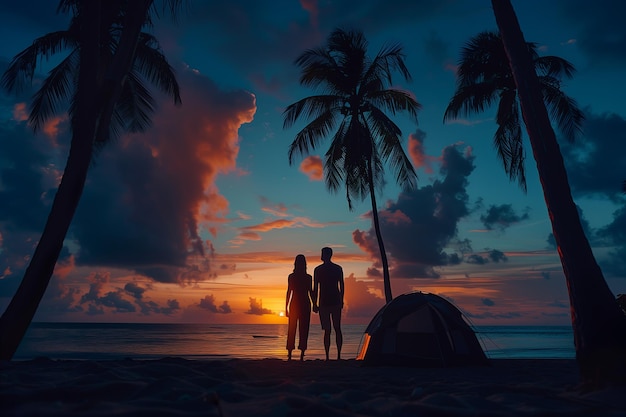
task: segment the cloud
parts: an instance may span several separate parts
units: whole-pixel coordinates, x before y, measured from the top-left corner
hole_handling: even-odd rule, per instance
[[[308,156],[300,163],[299,170],[306,175],[312,181],[323,181],[323,164],[321,158],[318,156]]]
[[[606,257],[598,261],[604,272],[608,275],[618,277],[622,277],[626,276],[626,205],[618,209],[613,215],[613,221],[607,225],[601,228],[597,231],[597,235],[600,239],[604,239],[606,243],[610,248]]]
[[[416,132],[409,135],[408,144],[408,150],[409,156],[413,164],[417,168],[423,168],[428,173],[433,173],[432,165],[435,159],[427,155],[424,148],[424,141],[426,137],[426,133],[419,129]]]
[[[518,215],[513,208],[511,204],[503,204],[501,205],[491,205],[488,209],[486,213],[480,216],[480,219],[488,230],[497,229],[503,231],[507,228],[530,218],[529,217],[528,211],[521,215]]]
[[[79,243],[80,249],[77,255],[77,265],[100,265],[128,268],[162,282],[204,279],[210,276],[210,259],[212,247],[200,238],[201,230],[216,231],[213,226],[223,223],[228,210],[228,201],[220,194],[215,182],[219,174],[235,171],[239,145],[238,128],[252,120],[256,108],[254,95],[243,91],[222,92],[211,80],[187,68],[178,73],[183,104],[178,108],[164,101],[154,118],[154,127],[144,134],[126,136],[115,146],[110,146],[99,156],[98,165],[92,170],[79,208],[75,216],[72,237]]]
[[[249,302],[250,306],[249,310],[246,311],[246,314],[256,315],[275,314],[270,310],[262,307],[262,299],[261,299],[257,302],[256,298],[249,297]]]
[[[142,298],[146,290],[147,289],[143,288],[136,284],[131,282],[132,283],[128,283],[124,286],[124,290],[135,298],[139,300]]]
[[[44,302],[38,314],[47,315],[51,313],[83,312],[88,315],[97,315],[111,313],[133,313],[138,312],[142,315],[146,316],[154,314],[159,314],[168,316],[176,313],[181,310],[179,302],[175,299],[168,299],[164,306],[144,296],[149,289],[141,286],[134,282],[128,282],[121,288],[115,286],[112,281],[110,273],[96,273],[91,274],[86,278],[90,281],[88,290],[81,294],[80,288],[75,286],[67,286],[61,282],[51,285]]]
[[[260,196],[260,200],[263,206],[262,209],[264,212],[268,213],[277,217],[285,217],[289,216],[288,210],[287,206],[283,203],[279,203],[275,204],[265,197]]]
[[[27,104],[24,102],[19,102],[21,103],[16,103],[13,108],[13,120],[20,122],[29,120],[28,119],[28,111]]]
[[[483,298],[481,301],[483,305],[490,307],[495,305],[495,302],[492,300],[488,298]]]
[[[14,294],[19,284],[44,227],[58,183],[58,151],[51,142],[43,139],[43,135],[34,135],[24,118],[12,119],[9,115],[17,102],[22,103],[23,97],[10,97],[0,93],[0,109],[5,109],[5,113],[0,114],[0,179],[0,234],[2,242],[0,249],[0,299],[7,298]],[[30,89],[23,93],[27,95],[33,94]],[[57,268],[58,273],[64,273]]]
[[[318,27],[318,19],[319,15],[318,4],[317,0],[300,0],[301,7],[309,13],[311,25],[313,27]]]
[[[586,54],[590,65],[623,65],[626,61],[626,28],[623,23],[623,17],[626,13],[626,4],[619,0],[607,0],[602,2],[602,8],[590,2],[583,0],[574,0],[572,1],[562,2],[562,14],[573,23],[578,32],[573,34],[579,49]]]
[[[600,196],[616,202],[623,201],[621,194],[621,183],[625,175],[626,159],[626,118],[615,113],[593,114],[590,109],[585,109],[584,135],[575,142],[564,142],[560,144],[573,196],[578,197],[586,197]]]
[[[378,284],[365,282],[361,280],[357,280],[353,273],[344,278],[345,290],[344,302],[345,311],[344,313],[347,318],[362,318],[371,319],[376,313],[385,303],[384,299],[374,294],[376,292],[382,294],[382,290]]]
[[[269,221],[265,223],[249,226],[241,228],[241,230],[251,232],[265,232],[273,230],[286,228],[297,227],[297,222],[292,220],[282,219],[275,220]]]
[[[488,256],[490,260],[496,263],[501,262],[506,262],[508,259],[506,255],[502,252],[498,250],[495,249],[490,251]]]
[[[105,288],[105,284],[109,283],[110,277],[108,273],[102,274],[96,273],[91,276],[91,282],[88,292],[82,295],[80,300],[80,304],[87,304],[87,306],[96,307],[93,311],[99,314],[107,309],[119,313],[136,312],[136,307],[132,302],[124,298],[124,291],[120,289],[105,292],[101,294]],[[88,309],[88,312],[92,310]]]
[[[210,261],[213,251],[212,244],[199,237],[202,231],[216,233],[218,226],[227,221],[228,202],[219,192],[215,184],[218,175],[235,171],[239,145],[238,129],[243,124],[251,121],[256,110],[255,97],[244,91],[221,91],[211,80],[188,68],[183,68],[178,74],[184,106],[176,108],[158,96],[160,106],[154,117],[154,127],[144,134],[125,136],[103,149],[89,173],[85,189],[67,238],[71,242],[76,266],[97,266],[129,269],[161,282],[180,282],[211,278]],[[11,245],[0,251],[0,262],[13,273],[0,284],[0,295],[13,292],[38,239],[50,209],[66,156],[69,136],[63,116],[53,121],[50,132],[55,136],[53,141],[42,141],[40,136],[34,135],[22,116],[11,122],[0,124],[0,173],[2,180],[0,191],[0,232]],[[2,107],[15,108],[15,100],[0,95]]]
[[[213,294],[207,295],[202,299],[200,301],[198,305],[199,307],[212,313],[227,314],[232,313],[231,308],[226,300],[220,305],[216,305],[214,296]]]
[[[262,223],[239,228],[240,232],[237,239],[231,241],[232,244],[239,245],[248,240],[262,240],[260,233],[264,233],[276,230],[294,228],[324,228],[330,225],[339,224],[336,222],[329,222],[323,223],[317,222],[306,217],[296,216],[290,214],[288,208],[285,204],[281,203],[276,204],[271,202],[266,197],[260,197],[262,205],[263,203],[262,211],[280,219],[268,219]]]
[[[595,114],[589,109],[585,109],[584,135],[574,143],[562,143],[561,148],[573,197],[577,199],[600,197],[617,205],[612,220],[594,231],[585,217],[581,207],[577,206],[583,229],[587,237],[593,245],[607,248],[606,255],[598,255],[598,262],[606,274],[611,276],[622,277],[626,274],[626,242],[624,232],[626,225],[626,200],[621,192],[621,183],[626,176],[626,118],[614,113]],[[548,241],[550,245],[555,246],[554,237],[550,234]]]
[[[418,189],[414,191],[401,193],[396,202],[390,202],[380,213],[381,228],[384,232],[383,239],[388,253],[395,277],[414,278],[439,277],[433,267],[460,263],[461,259],[457,253],[446,253],[445,248],[457,236],[457,225],[460,219],[469,214],[467,188],[469,174],[474,170],[473,162],[474,158],[469,151],[463,154],[455,144],[445,148],[440,159],[440,174],[445,178],[435,180],[433,184]],[[365,232],[359,230],[353,231],[353,242],[374,259],[379,259],[379,250],[376,241],[374,229]],[[381,268],[377,260],[373,266]]]
[[[477,254],[472,254],[467,257],[466,262],[470,264],[483,265],[489,262],[488,259],[481,256]]]

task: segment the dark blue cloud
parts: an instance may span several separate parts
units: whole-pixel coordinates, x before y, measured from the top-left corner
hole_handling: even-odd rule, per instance
[[[384,232],[383,237],[387,252],[392,255],[393,273],[394,277],[439,277],[433,267],[460,263],[462,257],[455,253],[448,253],[444,250],[457,236],[457,223],[470,213],[468,195],[466,191],[469,176],[474,169],[474,156],[462,153],[455,145],[444,148],[440,173],[443,179],[436,179],[434,183],[411,192],[402,192],[396,202],[390,202],[385,209],[380,211],[381,228]],[[353,240],[376,259],[380,258],[373,228],[366,232],[354,231]]]
[[[626,63],[626,25],[624,25],[624,17],[626,13],[626,4],[621,0],[604,0],[600,3],[590,2],[586,0],[565,0],[561,2],[562,16],[569,20],[578,31],[572,34],[575,39],[581,51],[587,55],[589,65],[593,66],[614,65],[622,65]]]
[[[485,214],[481,215],[480,219],[487,229],[493,229],[504,230],[512,225],[519,223],[530,218],[528,212],[521,214],[516,213],[511,204],[503,204],[501,205],[491,205]]]

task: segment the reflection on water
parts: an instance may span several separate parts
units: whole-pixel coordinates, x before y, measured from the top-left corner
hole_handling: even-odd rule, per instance
[[[286,358],[286,347],[287,325],[216,325],[194,324],[129,324],[75,323],[34,323],[29,329],[23,342],[15,355],[15,359],[29,359],[40,356],[63,359],[116,359],[128,357],[133,358],[154,358],[166,356],[173,356],[189,358],[245,358],[249,359],[272,358]],[[355,357],[365,325],[343,325],[344,341],[342,354],[346,359]],[[306,352],[306,357],[312,359],[324,359],[323,336],[320,326],[312,324],[309,337],[309,348]],[[335,355],[334,334],[331,354]]]
[[[180,324],[129,324],[75,323],[32,323],[14,358],[20,360],[44,356],[56,359],[93,359],[154,358],[173,356],[193,359],[242,358],[251,359],[274,358],[286,358],[287,324],[236,325]],[[575,358],[571,326],[476,326],[477,336],[489,358]],[[341,357],[348,359],[356,357],[366,325],[343,325],[344,343]],[[324,359],[323,334],[318,322],[312,321],[306,359]],[[331,344],[331,358],[336,355],[333,332]]]

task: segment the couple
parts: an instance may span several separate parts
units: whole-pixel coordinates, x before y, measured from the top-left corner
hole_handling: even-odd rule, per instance
[[[329,360],[331,329],[331,321],[336,334],[337,359],[340,359],[341,350],[343,339],[340,326],[341,318],[341,311],[343,307],[344,289],[343,271],[341,266],[331,262],[332,248],[324,247],[321,251],[321,259],[323,263],[315,268],[313,279],[307,272],[306,258],[303,254],[296,255],[293,274],[289,274],[285,313],[289,319],[287,340],[288,360],[291,360],[292,352],[295,348],[296,327],[299,327],[299,348],[301,351],[300,360],[304,360],[304,354],[307,347],[311,309],[311,304],[315,313],[319,313],[321,325],[324,332],[324,343],[326,360]]]

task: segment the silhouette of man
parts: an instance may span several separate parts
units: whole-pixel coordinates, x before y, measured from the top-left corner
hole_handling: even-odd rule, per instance
[[[329,356],[331,332],[331,321],[336,335],[337,359],[340,359],[343,338],[341,330],[341,312],[343,307],[344,297],[344,285],[343,272],[342,267],[330,261],[333,253],[332,249],[328,247],[324,247],[321,251],[321,259],[323,263],[314,269],[313,306],[314,312],[319,312],[321,326],[324,331],[324,343],[326,360],[329,360]]]

